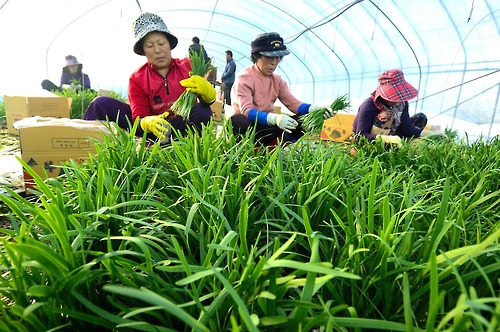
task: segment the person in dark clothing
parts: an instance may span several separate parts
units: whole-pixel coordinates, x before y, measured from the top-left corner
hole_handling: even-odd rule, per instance
[[[418,91],[409,83],[405,80],[403,72],[398,69],[390,69],[382,73],[378,78],[379,84],[375,90],[361,105],[355,117],[353,125],[353,133],[362,135],[371,141],[379,138],[386,143],[390,143],[401,145],[401,138],[415,138],[429,136],[432,132],[424,129],[427,122],[425,114],[419,113],[410,118],[408,110],[408,101],[417,97]]]
[[[200,43],[200,42],[199,38],[195,36],[195,37],[192,38],[192,46],[191,44],[188,50],[188,54],[190,57],[192,52],[196,52],[199,56],[203,56],[205,62],[209,62],[210,60],[207,53],[205,49]]]
[[[75,56],[69,55],[65,57],[66,63],[62,70],[62,72],[59,86],[55,85],[54,83],[47,79],[42,81],[42,88],[46,90],[51,91],[56,90],[61,91],[68,88],[81,89],[83,86],[83,89],[91,89],[90,79],[88,75],[82,72],[83,65],[79,63]]]
[[[221,81],[224,85],[223,91],[224,93],[224,103],[227,105],[231,105],[231,97],[230,95],[233,84],[235,80],[236,65],[233,59],[233,54],[231,50],[226,50],[226,59],[227,63],[221,78]]]

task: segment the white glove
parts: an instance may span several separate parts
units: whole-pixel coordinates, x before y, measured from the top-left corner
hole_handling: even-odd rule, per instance
[[[291,133],[291,130],[293,130],[297,128],[298,124],[298,122],[289,116],[284,114],[268,113],[267,119],[267,123],[270,125],[276,125],[281,129],[286,132]]]
[[[426,130],[425,129],[421,131],[420,137],[426,137],[430,136],[435,135],[441,136],[447,138],[446,134],[445,134],[442,132]]]
[[[323,118],[326,119],[327,119],[334,116],[335,114],[334,110],[332,109],[330,105],[324,104],[312,104],[309,109],[309,112],[321,111],[325,113],[323,113]]]
[[[401,147],[402,146],[401,139],[399,136],[393,135],[377,135],[377,138],[381,139],[384,143],[395,144],[399,147]]]

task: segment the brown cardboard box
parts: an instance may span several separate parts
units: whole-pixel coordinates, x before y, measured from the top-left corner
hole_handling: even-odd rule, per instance
[[[222,119],[222,112],[223,106],[222,102],[216,101],[211,105],[213,120],[216,121],[220,122]]]
[[[35,116],[62,118],[70,118],[70,110],[72,99],[65,97],[60,97],[53,95],[55,96],[39,97],[15,96],[4,96],[4,101],[8,131],[11,134],[17,135],[18,131],[13,126],[14,123],[24,118]]]
[[[77,161],[81,161],[88,158],[90,153],[95,153],[95,146],[92,139],[102,140],[105,134],[109,134],[109,130],[105,125],[98,121],[88,121],[76,119],[61,119],[42,117],[29,117],[15,123],[15,127],[18,128],[19,132],[21,155],[22,160],[32,168],[36,173],[44,178],[45,174],[49,177],[56,177],[62,173],[62,169],[58,167],[62,161],[67,161],[73,159]],[[33,185],[32,177],[24,171],[25,188]]]
[[[341,142],[345,141],[352,133],[352,128],[354,120],[355,114],[336,114],[335,116],[325,120],[322,129],[320,136],[321,140],[328,140],[332,141]]]

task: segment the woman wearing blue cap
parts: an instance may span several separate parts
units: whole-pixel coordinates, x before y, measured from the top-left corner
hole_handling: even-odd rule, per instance
[[[293,142],[299,139],[303,135],[298,116],[311,112],[328,109],[325,113],[325,118],[332,117],[334,113],[329,105],[307,104],[297,99],[291,92],[286,82],[275,71],[282,58],[290,53],[280,35],[275,32],[258,34],[255,40],[251,42],[251,57],[254,65],[244,69],[236,79],[232,89],[231,96],[234,113],[231,118],[234,131],[241,134],[256,126],[256,139],[263,145],[273,144],[277,139],[282,141]],[[292,112],[293,116],[275,113],[274,104],[277,99]]]

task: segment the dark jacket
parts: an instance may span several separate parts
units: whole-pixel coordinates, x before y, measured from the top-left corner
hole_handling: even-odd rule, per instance
[[[232,59],[228,60],[224,71],[221,77],[221,80],[225,83],[229,84],[233,84],[235,80],[236,65],[233,59],[231,58]]]
[[[202,51],[204,60],[205,60],[205,62],[211,61],[210,60],[204,47],[202,48],[200,44],[192,44],[189,48],[189,56],[191,56],[191,52],[195,52],[200,56],[202,55],[200,52],[201,49]]]
[[[60,85],[61,88],[63,84],[71,85],[74,81],[78,81],[83,87],[83,89],[90,89],[91,85],[89,77],[87,74],[83,73],[81,67],[79,69],[73,76],[70,71],[65,67],[62,72],[61,76]],[[83,76],[83,83],[82,80],[82,74]]]
[[[365,136],[368,140],[372,140],[376,138],[377,135],[371,134],[372,127],[376,118],[380,111],[376,106],[372,98],[368,97],[360,106],[354,120],[353,127],[353,133],[359,133]],[[412,125],[410,119],[408,109],[408,102],[406,102],[401,116],[401,122],[399,126],[396,130],[396,134],[401,137],[419,137],[422,130]]]

